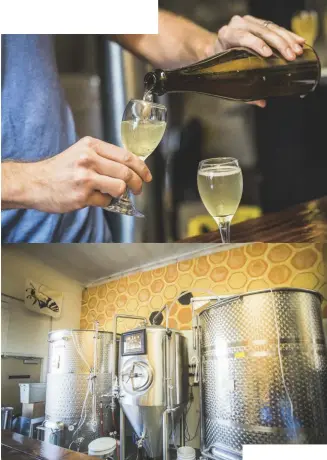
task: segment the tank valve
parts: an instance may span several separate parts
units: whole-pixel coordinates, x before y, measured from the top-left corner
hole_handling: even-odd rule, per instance
[[[170,329],[166,329],[166,333],[169,338],[172,336],[172,331]]]
[[[77,451],[79,452],[82,442],[83,444],[84,438],[85,437],[80,437],[76,439],[76,441]]]
[[[116,404],[114,398],[113,398],[109,406],[112,412],[115,411],[116,407]]]
[[[98,423],[96,419],[93,419],[91,422],[91,426],[93,431],[95,432],[98,425]]]
[[[178,410],[180,409],[177,407],[175,408],[168,408],[166,409],[167,413],[173,413],[177,411]]]
[[[118,399],[119,397],[119,388],[118,379],[116,375],[115,379],[115,383],[113,387],[112,393],[114,398]]]
[[[137,448],[140,449],[143,447],[145,437],[145,433],[142,433],[141,437],[138,439],[136,445],[137,443]]]
[[[119,400],[120,398],[120,391],[117,375],[115,378],[115,382],[112,389],[112,395],[110,405],[111,410],[113,411],[116,409],[116,405],[115,400]]]

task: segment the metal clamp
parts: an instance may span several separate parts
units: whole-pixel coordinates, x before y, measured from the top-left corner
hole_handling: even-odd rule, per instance
[[[144,443],[145,438],[145,434],[144,431],[139,439],[138,438],[137,444],[137,448],[140,449],[142,448]]]

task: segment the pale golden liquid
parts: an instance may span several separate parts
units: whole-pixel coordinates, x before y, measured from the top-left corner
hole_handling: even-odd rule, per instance
[[[316,11],[303,11],[298,14],[294,16],[291,21],[291,27],[294,32],[302,37],[306,39],[306,43],[310,46],[314,46],[316,40],[318,35],[319,29],[319,24],[318,15]]]
[[[221,217],[232,218],[234,215],[239,205],[242,196],[243,186],[243,182],[241,169],[236,166],[213,166],[208,166],[198,172],[198,189],[203,203],[213,218]]]
[[[145,121],[137,121],[129,120],[127,121],[122,121],[121,130],[122,141],[124,148],[144,160],[154,151],[160,142],[164,134],[166,126],[166,122],[162,121],[155,122]]]

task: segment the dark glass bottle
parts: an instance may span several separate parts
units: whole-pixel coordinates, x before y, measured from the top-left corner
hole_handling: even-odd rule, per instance
[[[276,50],[271,57],[265,58],[248,49],[240,48],[232,49],[186,67],[174,70],[164,70],[158,69],[152,72],[147,73],[144,80],[145,90],[159,96],[169,92],[196,92],[216,96],[221,98],[246,102],[280,96],[304,96],[315,89],[320,79],[321,68],[318,56],[311,47],[305,46],[302,55],[293,61],[287,61]]]

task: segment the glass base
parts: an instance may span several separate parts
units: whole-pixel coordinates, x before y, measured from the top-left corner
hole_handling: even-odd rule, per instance
[[[124,195],[120,198],[113,198],[109,206],[104,207],[105,210],[129,216],[140,217],[146,217],[139,211],[138,211],[130,200],[129,197]]]

